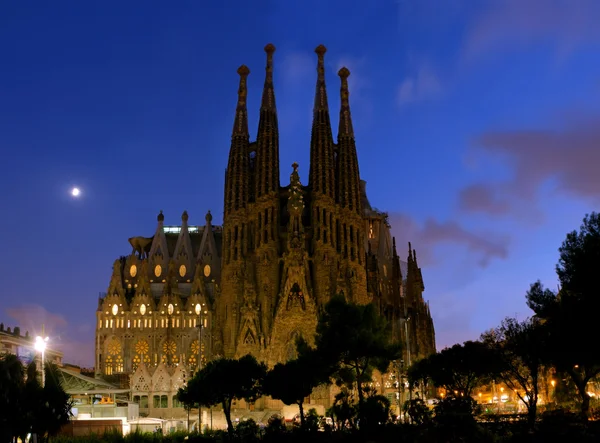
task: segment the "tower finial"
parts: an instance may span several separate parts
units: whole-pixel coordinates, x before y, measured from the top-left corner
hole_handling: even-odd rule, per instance
[[[187,211],[188,210],[184,210],[181,217],[183,223],[187,224],[187,222],[189,218]]]
[[[157,221],[160,223],[164,222],[164,215],[162,210],[161,209],[157,217]]]

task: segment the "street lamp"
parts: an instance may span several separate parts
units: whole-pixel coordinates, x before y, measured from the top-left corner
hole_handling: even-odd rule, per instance
[[[45,385],[45,366],[44,368],[45,360],[45,351],[49,338],[47,337],[44,338],[40,336],[37,336],[35,342],[35,350],[41,353],[41,369],[42,387],[46,386]]]

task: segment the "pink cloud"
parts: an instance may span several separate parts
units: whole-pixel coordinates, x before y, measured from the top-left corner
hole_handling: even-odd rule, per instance
[[[464,189],[459,196],[459,207],[468,212],[480,212],[496,215],[518,210],[519,205],[533,203],[540,189],[544,184],[553,183],[556,190],[578,197],[598,202],[600,193],[600,176],[596,167],[600,162],[600,116],[592,119],[584,119],[567,127],[557,130],[501,131],[484,133],[477,141],[478,148],[491,155],[502,154],[515,172],[511,181],[499,184],[477,183]]]
[[[42,325],[45,329],[45,333],[49,335],[58,333],[67,327],[68,323],[66,319],[62,315],[49,312],[43,306],[35,304],[27,304],[6,309],[7,315],[14,320],[21,329],[22,333],[29,331],[30,335],[36,335],[41,333]]]
[[[43,306],[36,304],[25,304],[5,309],[6,314],[14,321],[14,326],[19,326],[23,335],[27,330],[30,335],[34,336],[42,333],[42,324],[44,328],[44,334],[50,338],[49,346],[64,353],[64,362],[86,366],[94,366],[94,352],[93,327],[88,324],[70,324],[63,315],[50,312]],[[13,326],[8,324],[4,326]]]
[[[600,43],[600,29],[597,25],[597,18],[600,13],[600,3],[595,0],[504,0],[506,1],[490,2],[490,6],[482,14],[478,15],[467,35],[464,50],[466,57],[471,57],[506,47],[523,47],[539,43],[550,43],[557,47],[559,52],[567,53],[580,46],[591,43],[596,44]]]
[[[399,247],[406,244],[410,241],[419,251],[419,259],[421,265],[435,264],[434,248],[441,244],[455,244],[461,246],[474,256],[480,266],[486,267],[492,259],[497,258],[501,259],[506,258],[508,254],[507,239],[490,234],[476,233],[466,229],[454,221],[440,222],[432,218],[427,219],[424,223],[420,224],[412,218],[404,214],[392,213],[390,217],[390,222]],[[402,258],[404,253],[399,252]]]

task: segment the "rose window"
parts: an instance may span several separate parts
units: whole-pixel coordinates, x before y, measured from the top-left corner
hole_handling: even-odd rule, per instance
[[[147,341],[145,340],[139,340],[136,344],[135,349],[136,353],[141,354],[147,354],[149,350],[149,346]]]
[[[163,352],[168,355],[173,355],[177,352],[177,348],[176,343],[172,340],[167,340],[163,345]]]
[[[111,355],[117,355],[121,353],[121,345],[119,341],[114,339],[109,343],[108,348],[108,353]]]

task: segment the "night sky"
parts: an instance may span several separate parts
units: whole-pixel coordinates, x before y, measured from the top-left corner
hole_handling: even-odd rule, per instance
[[[159,210],[165,211],[165,224],[178,224],[183,210],[189,211],[191,224],[203,224],[206,210],[212,210],[215,224],[222,220],[224,170],[226,166],[238,84],[237,67],[242,64],[250,66],[248,106],[252,134],[256,134],[265,61],[264,46],[271,41],[276,46],[274,75],[279,116],[282,185],[288,184],[292,161],[299,162],[302,181],[308,183],[310,129],[316,73],[315,46],[326,44],[326,74],[332,121],[336,133],[339,108],[339,67],[350,68],[350,98],[361,172],[373,207],[388,211],[403,259],[410,239],[417,250],[436,327],[438,348],[476,337],[508,315],[529,316],[523,294],[536,278],[555,289],[554,267],[565,232],[578,228],[585,213],[598,209],[600,190],[600,3],[596,0],[457,0],[117,1],[0,1],[0,51],[1,253],[0,322],[35,332],[45,323],[52,341],[65,351],[65,361],[92,366],[95,317],[99,293],[107,290],[114,260],[131,252],[128,237],[153,235]],[[68,194],[74,185],[83,191],[77,200]]]

